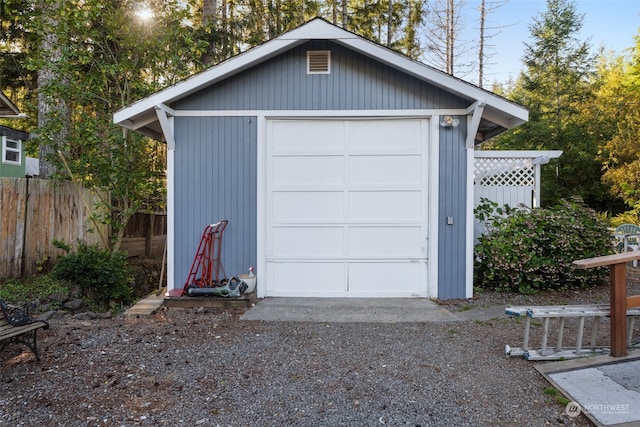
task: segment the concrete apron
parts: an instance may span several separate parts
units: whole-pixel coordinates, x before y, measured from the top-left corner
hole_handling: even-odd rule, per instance
[[[378,323],[418,322],[445,322],[458,321],[462,319],[429,299],[417,299],[355,298],[264,298],[242,315],[240,320],[281,321],[321,322],[355,322]]]

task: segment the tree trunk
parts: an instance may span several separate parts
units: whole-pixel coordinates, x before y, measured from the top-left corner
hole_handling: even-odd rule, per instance
[[[347,0],[342,0],[342,28],[347,29],[348,23],[348,5]]]
[[[215,24],[216,20],[216,14],[218,7],[217,0],[203,0],[203,13],[202,17],[203,27],[208,27]]]
[[[392,36],[393,28],[392,30],[393,14],[393,0],[388,0],[388,6],[387,27],[387,40],[386,45],[387,47],[391,47]]]
[[[203,0],[202,25],[204,30],[208,33],[214,31],[217,24],[217,19],[218,5],[217,0]],[[216,46],[213,44],[209,44],[200,59],[205,68],[211,65],[215,60],[215,52]]]
[[[446,30],[446,72],[451,75],[455,74],[454,73],[454,54],[455,32],[455,22],[454,13],[455,7],[454,0],[447,0],[446,17],[446,23],[447,21]]]
[[[57,172],[56,167],[52,162],[52,158],[68,139],[69,130],[70,111],[65,100],[51,94],[49,89],[54,83],[69,82],[61,68],[62,53],[57,32],[58,24],[56,15],[57,4],[49,4],[46,0],[41,2],[46,30],[40,46],[40,52],[44,65],[38,73],[37,81],[38,101],[38,126],[41,139],[39,156],[40,166],[40,178],[50,178]],[[57,126],[49,126],[54,118],[61,121]]]
[[[481,89],[483,87],[484,73],[484,52],[485,30],[485,21],[486,15],[485,4],[485,0],[481,0],[480,9],[480,35],[479,39],[478,70],[478,85]]]

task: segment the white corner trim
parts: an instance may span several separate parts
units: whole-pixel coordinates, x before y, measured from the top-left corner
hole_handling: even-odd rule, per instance
[[[167,148],[167,234],[166,238],[167,256],[167,291],[168,293],[176,288],[175,277],[174,278],[175,270],[175,229],[174,225],[175,213],[175,185],[174,181],[175,173],[175,150]]]
[[[264,166],[267,134],[266,117],[264,115],[256,117],[257,137],[257,178],[256,205],[257,209],[256,222],[256,260],[257,274],[260,278],[260,282],[257,286],[257,297],[262,298],[266,296],[266,290],[269,280],[266,276],[266,224],[263,217],[260,213],[266,212],[266,183],[265,170]]]
[[[465,290],[465,298],[473,298],[473,279],[474,257],[474,207],[475,203],[474,190],[474,148],[466,148],[467,166],[467,176],[466,203],[467,207],[465,239],[465,260],[466,258],[465,281],[466,285]]]
[[[429,222],[428,227],[428,240],[427,292],[428,298],[438,298],[439,257],[438,253],[439,237],[438,231],[439,217],[438,213],[439,187],[439,148],[440,144],[439,137],[439,116],[430,117],[429,154],[429,159],[428,198],[428,218]]]

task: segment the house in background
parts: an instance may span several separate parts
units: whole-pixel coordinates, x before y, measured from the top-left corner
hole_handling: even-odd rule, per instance
[[[528,110],[497,95],[439,71],[317,18],[310,22],[116,112],[113,122],[167,143],[168,264],[168,294],[177,296],[185,284],[204,226],[225,219],[229,221],[222,240],[222,263],[227,276],[245,273],[250,266],[256,266],[258,297],[393,297],[468,298],[472,296],[474,224],[474,145],[528,120]]]
[[[0,162],[0,177],[25,177],[27,160],[25,155],[24,144],[28,138],[28,134],[5,126],[0,126],[0,141],[2,149],[2,159]],[[0,91],[0,118],[9,118],[13,119],[26,117],[20,113],[18,108]]]

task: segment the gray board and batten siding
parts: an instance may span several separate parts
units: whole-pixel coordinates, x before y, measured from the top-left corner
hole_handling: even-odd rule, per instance
[[[331,41],[310,41],[188,96],[170,105],[176,110],[353,110],[458,109],[468,107],[468,101]],[[175,240],[175,284],[178,289],[184,284],[204,227],[220,219],[230,220],[222,241],[222,262],[227,276],[243,273],[257,261],[257,126],[255,117],[180,117],[175,117],[175,235],[180,237]],[[461,116],[460,127],[452,129],[442,129],[440,135],[440,225],[439,264],[440,298],[465,298],[464,222],[466,205],[466,155],[464,147],[466,120]],[[307,54],[308,50],[329,50],[331,54],[331,74],[307,74]],[[457,218],[453,226],[446,224],[446,216]]]
[[[440,108],[467,109],[469,102],[438,88],[335,43],[324,41],[312,41],[293,49],[244,71],[215,85],[193,94],[171,106],[177,110],[344,110],[408,109],[436,109]],[[329,50],[331,54],[331,74],[307,74],[307,54],[308,50]]]
[[[227,277],[236,276],[247,272],[248,268],[256,265],[257,249],[256,237],[257,233],[257,127],[255,117],[181,117],[176,119],[175,126],[177,141],[175,155],[175,234],[181,238],[175,239],[175,288],[181,288],[186,279],[205,226],[226,218],[229,222],[222,235],[222,264]]]
[[[440,128],[439,137],[439,197],[438,214],[439,218],[438,233],[438,298],[443,300],[465,298],[466,268],[466,234],[465,230],[467,210],[467,165],[466,152],[463,142],[466,136],[467,121],[460,117],[459,126],[451,128]],[[450,216],[453,221],[452,225],[447,222]]]

